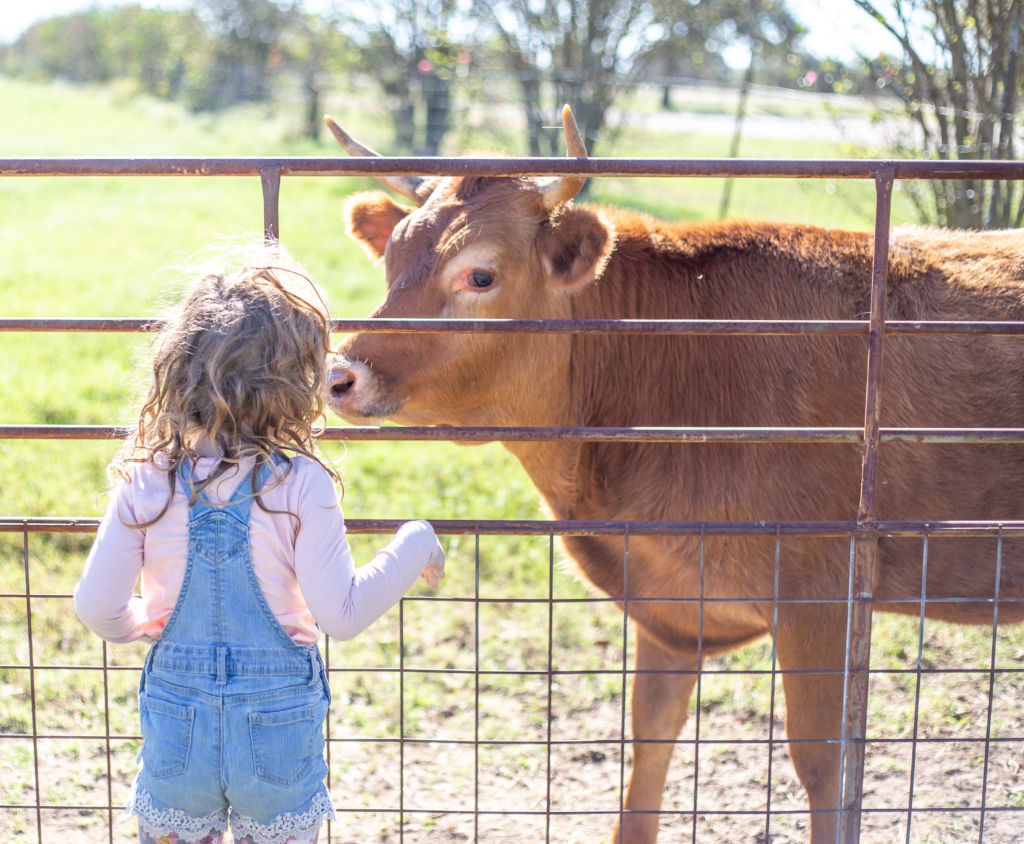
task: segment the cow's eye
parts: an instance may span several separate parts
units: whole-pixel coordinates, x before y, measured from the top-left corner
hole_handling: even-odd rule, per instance
[[[494,281],[494,276],[491,272],[480,270],[476,270],[471,273],[469,279],[469,285],[474,288],[479,289],[485,289],[493,285]]]

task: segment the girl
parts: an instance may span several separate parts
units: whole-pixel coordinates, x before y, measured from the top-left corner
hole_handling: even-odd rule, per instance
[[[313,844],[323,819],[336,817],[326,787],[322,726],[330,701],[329,683],[316,645],[320,629],[340,640],[354,637],[385,612],[423,575],[433,588],[444,575],[444,554],[428,522],[409,522],[367,566],[354,568],[335,485],[339,477],[319,456],[312,436],[321,412],[330,322],[322,290],[279,247],[255,252],[237,273],[207,272],[191,287],[156,339],[150,380],[136,430],[121,447],[110,468],[118,483],[75,592],[75,607],[84,624],[109,643],[155,640],[145,660],[138,699],[144,745],[125,813],[137,816],[141,844],[220,843],[230,817],[235,841],[250,844]],[[141,571],[141,597],[131,597]]]

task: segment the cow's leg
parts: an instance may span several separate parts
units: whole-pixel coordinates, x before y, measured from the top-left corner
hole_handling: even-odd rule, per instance
[[[637,673],[634,677],[631,700],[632,731],[634,739],[672,742],[677,738],[687,718],[690,697],[696,682],[697,655],[683,656],[665,650],[638,630],[636,638],[636,671],[676,671],[689,673]],[[670,743],[658,744],[634,743],[632,769],[624,804],[625,810],[652,812],[652,814],[628,814],[616,825],[611,844],[654,844],[658,833],[659,815],[654,813],[660,809],[668,769],[674,745]]]
[[[824,813],[811,815],[811,844],[835,844],[841,751],[838,743],[819,743],[815,741],[840,739],[842,734],[843,694],[843,670],[845,663],[846,605],[791,604],[784,608],[780,606],[777,648],[780,667],[785,671],[839,671],[831,674],[800,673],[783,675],[786,704],[786,729],[791,757],[798,775],[807,793],[810,809]],[[812,739],[811,744],[798,742]]]

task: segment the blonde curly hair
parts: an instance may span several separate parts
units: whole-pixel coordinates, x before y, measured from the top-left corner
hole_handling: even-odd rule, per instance
[[[256,503],[265,510],[260,494],[282,482],[291,470],[292,456],[300,454],[320,464],[340,484],[337,472],[320,457],[314,438],[323,422],[323,391],[330,348],[330,318],[324,291],[279,245],[245,249],[241,267],[230,273],[222,266],[206,270],[194,281],[179,304],[168,314],[152,346],[147,382],[137,425],[118,451],[110,467],[111,480],[131,480],[132,464],[153,463],[168,474],[169,497],[161,513],[149,522],[130,526],[146,528],[165,515],[173,497],[179,467],[193,466],[200,455],[196,447],[205,437],[222,459],[208,478],[198,480],[189,472],[190,506],[233,465],[255,458],[251,492]],[[261,489],[258,485],[259,469],[277,458],[286,469]]]

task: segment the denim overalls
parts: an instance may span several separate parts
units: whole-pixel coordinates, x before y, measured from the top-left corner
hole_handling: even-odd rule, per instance
[[[252,566],[248,529],[252,504],[250,473],[242,480],[228,503],[219,507],[200,500],[189,508],[187,568],[178,600],[161,636],[147,655],[140,684],[139,709],[144,744],[138,759],[140,767],[125,812],[139,817],[142,828],[154,837],[174,832],[184,841],[194,841],[212,829],[227,830],[229,806],[234,833],[262,844],[286,840],[289,834],[319,826],[324,818],[335,818],[331,800],[323,781],[327,772],[322,725],[331,699],[326,673],[317,647],[296,644],[271,613]],[[270,471],[265,465],[258,476],[261,488]],[[190,489],[179,471],[183,490]]]

